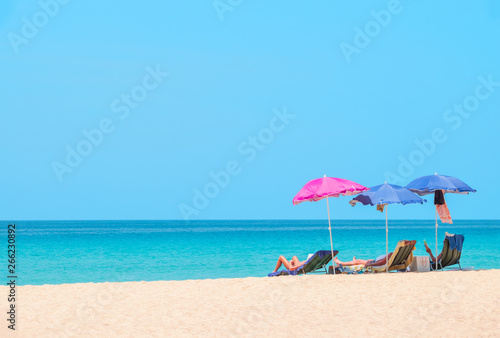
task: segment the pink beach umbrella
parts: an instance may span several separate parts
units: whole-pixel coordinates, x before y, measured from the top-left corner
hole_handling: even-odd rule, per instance
[[[293,204],[296,205],[306,201],[314,202],[326,198],[327,204],[329,229],[332,255],[333,260],[333,244],[332,237],[330,216],[328,198],[329,197],[349,196],[358,194],[369,189],[357,183],[345,179],[328,177],[325,175],[323,178],[315,179],[308,182],[297,194],[293,200]],[[335,273],[335,269],[333,269],[334,275]]]

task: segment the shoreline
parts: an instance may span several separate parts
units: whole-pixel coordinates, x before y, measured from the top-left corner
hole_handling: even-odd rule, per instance
[[[177,280],[173,279],[169,280],[158,280],[148,281],[144,280],[130,281],[125,281],[117,282],[115,281],[91,282],[61,283],[63,284],[31,284],[21,285],[17,284],[17,287],[32,287],[53,286],[76,285],[90,285],[101,284],[124,283],[147,283],[170,282],[179,282],[202,281],[236,280],[254,279],[255,278],[259,279],[262,278],[277,278],[279,277],[257,276],[250,276],[246,277],[227,277],[215,278],[193,279],[187,279]],[[472,272],[485,271],[500,270],[500,268],[484,269],[473,269],[473,267],[463,267],[461,270],[452,268],[444,271],[438,271],[441,272]],[[307,277],[311,276],[315,276],[328,275],[323,272],[314,272],[307,274]],[[363,273],[358,273],[358,275],[381,275],[384,273],[376,273],[367,272]],[[425,273],[431,273],[435,271],[424,272],[420,272],[414,271],[412,272],[403,272],[404,273],[420,274]],[[305,275],[299,275],[293,277],[305,277]],[[390,272],[390,274],[400,273],[402,272]],[[1,290],[2,285],[0,285]]]
[[[487,270],[347,275],[330,275],[320,274],[290,277],[258,277],[184,280],[180,281],[81,283],[52,285],[17,286],[18,299],[16,304],[18,311],[16,335],[22,337],[45,336],[71,337],[82,336],[201,336],[239,336],[330,335],[348,336],[365,334],[376,335],[399,335],[403,332],[408,336],[430,335],[461,336],[494,336],[500,329],[500,292],[497,286],[500,269]],[[4,320],[0,335],[13,336]],[[8,307],[6,296],[0,302],[2,311]],[[0,293],[7,295],[8,286],[0,286]]]

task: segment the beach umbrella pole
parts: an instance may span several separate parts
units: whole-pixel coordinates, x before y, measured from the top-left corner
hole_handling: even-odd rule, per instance
[[[388,272],[388,203],[386,206],[386,272]]]
[[[329,229],[331,246],[332,260],[333,274],[335,274],[335,265],[333,247],[332,234],[331,229],[331,225],[329,208],[329,204],[328,197],[326,197],[327,207],[328,213],[328,217]]]
[[[437,221],[438,214],[437,209],[436,207],[435,218],[435,241],[436,239],[435,245],[435,249],[436,271],[438,271],[438,234],[438,219]]]

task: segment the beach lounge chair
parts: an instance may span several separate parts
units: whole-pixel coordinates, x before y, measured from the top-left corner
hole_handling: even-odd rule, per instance
[[[457,234],[457,235],[446,233],[440,260],[437,265],[437,269],[442,269],[449,266],[453,265],[458,264],[461,271],[460,261],[462,248],[464,240],[464,236]],[[431,262],[431,269],[436,270],[436,263]]]
[[[303,264],[295,270],[289,270],[285,269],[281,270],[268,274],[269,277],[290,275],[294,275],[305,274],[310,273],[323,268],[325,269],[325,273],[327,272],[326,267],[332,259],[332,254],[331,250],[320,250],[314,254]],[[334,250],[334,256],[338,255],[338,250]]]
[[[388,271],[401,270],[405,270],[411,263],[413,259],[413,254],[412,252],[415,248],[416,240],[409,241],[404,240],[398,242],[396,247],[393,252],[393,253],[389,259],[388,266],[389,266]],[[371,266],[366,268],[366,271],[377,272],[386,272],[386,264],[379,266]]]

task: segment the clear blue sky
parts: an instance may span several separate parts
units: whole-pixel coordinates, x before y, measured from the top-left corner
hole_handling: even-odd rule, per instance
[[[458,177],[479,191],[469,196],[447,196],[452,218],[500,218],[495,203],[499,192],[500,54],[500,3],[494,0],[445,3],[432,1],[313,1],[215,1],[180,1],[114,2],[67,0],[3,0],[0,7],[1,134],[0,219],[13,220],[42,219],[183,219],[326,219],[326,202],[292,204],[293,197],[307,181],[325,175],[350,179],[368,187],[389,181],[403,185],[420,176],[436,172]],[[382,218],[372,207],[348,206],[348,196],[330,201],[332,218]],[[433,205],[392,206],[391,218],[434,218]]]

